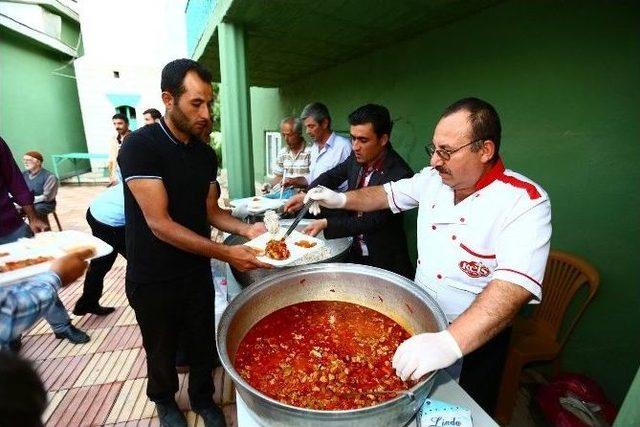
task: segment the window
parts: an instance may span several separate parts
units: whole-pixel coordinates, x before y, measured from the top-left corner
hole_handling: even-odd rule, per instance
[[[119,78],[120,76],[120,75],[119,71],[113,71],[113,77],[115,78]]]
[[[280,132],[276,131],[266,131],[265,136],[266,175],[270,177],[274,176],[273,170],[281,144],[281,136]]]

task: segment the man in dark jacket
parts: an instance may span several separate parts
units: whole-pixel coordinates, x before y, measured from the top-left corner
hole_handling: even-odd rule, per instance
[[[372,185],[381,185],[388,182],[413,176],[413,171],[400,155],[391,147],[390,138],[392,127],[389,111],[382,105],[367,104],[353,111],[349,116],[350,129],[353,152],[346,160],[319,176],[309,187],[323,186],[336,190],[347,179],[349,191]],[[413,278],[415,271],[409,259],[406,237],[403,226],[403,218],[387,209],[371,212],[324,211],[325,218],[314,221],[304,231],[309,234],[315,235],[324,230],[325,239],[354,236],[354,241],[349,253],[348,262],[374,266],[395,272],[409,278]],[[297,210],[302,206],[303,193],[289,200],[285,208],[288,212]]]

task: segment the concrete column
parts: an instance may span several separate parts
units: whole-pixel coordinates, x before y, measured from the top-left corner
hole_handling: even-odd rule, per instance
[[[244,29],[241,25],[226,23],[220,23],[217,28],[219,41],[219,49],[221,80],[221,129],[223,141],[223,162],[228,174],[229,195],[231,199],[253,196],[255,191],[254,177],[250,110],[250,96],[245,57],[245,38]]]

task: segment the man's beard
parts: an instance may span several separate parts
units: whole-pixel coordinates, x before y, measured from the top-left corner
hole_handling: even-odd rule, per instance
[[[168,111],[167,114],[174,126],[191,137],[194,137],[200,140],[202,132],[196,132],[193,126],[191,126],[187,117],[184,113],[176,103],[171,111]]]

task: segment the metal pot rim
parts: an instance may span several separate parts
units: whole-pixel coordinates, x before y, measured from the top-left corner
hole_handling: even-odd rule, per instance
[[[398,274],[379,268],[357,264],[341,263],[321,263],[295,267],[260,280],[244,290],[228,304],[222,315],[218,326],[216,339],[217,343],[217,349],[221,363],[226,372],[232,377],[233,382],[283,410],[321,416],[333,415],[337,416],[351,414],[365,413],[373,410],[377,411],[396,404],[401,400],[406,398],[413,400],[406,393],[378,404],[361,408],[345,410],[321,410],[299,407],[283,403],[266,395],[253,387],[238,373],[228,355],[226,339],[222,339],[221,331],[229,326],[231,320],[241,306],[253,296],[269,286],[271,282],[278,281],[303,272],[311,272],[319,270],[364,273],[374,272],[375,276],[392,278],[394,283],[413,293],[417,296],[430,302],[429,306],[434,311],[435,319],[440,329],[444,330],[447,325],[446,318],[440,307],[424,289],[412,281]],[[425,376],[407,391],[413,392],[428,384],[439,371],[435,370]]]

